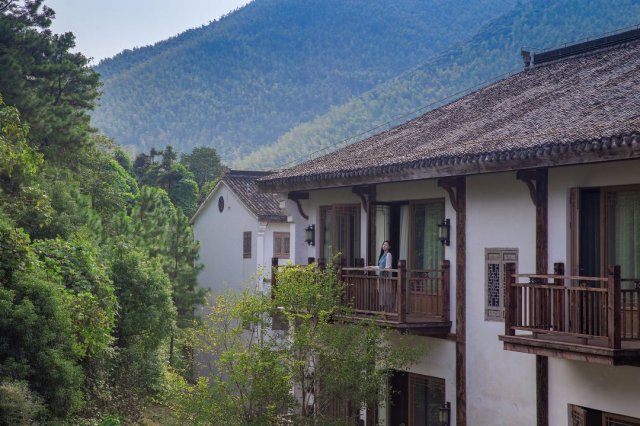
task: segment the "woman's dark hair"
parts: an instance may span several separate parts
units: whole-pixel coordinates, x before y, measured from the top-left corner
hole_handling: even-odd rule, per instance
[[[389,247],[389,250],[392,247],[390,242],[388,240],[384,240],[386,241],[383,241],[382,245],[384,245],[384,243],[387,243]],[[378,260],[378,262],[384,253],[384,251],[381,246],[381,248]]]

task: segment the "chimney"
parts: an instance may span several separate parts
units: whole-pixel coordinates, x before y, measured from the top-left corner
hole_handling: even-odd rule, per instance
[[[521,49],[521,55],[524,61],[524,66],[525,70],[527,70],[531,67],[532,63],[532,56],[531,52],[527,50]]]

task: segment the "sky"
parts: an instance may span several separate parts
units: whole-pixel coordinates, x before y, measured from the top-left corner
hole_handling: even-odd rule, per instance
[[[45,0],[45,4],[57,13],[52,25],[52,31],[56,33],[71,31],[76,37],[76,50],[93,59],[95,65],[102,59],[113,56],[123,50],[146,46],[173,36],[192,28],[206,24],[235,9],[250,2],[249,0],[80,0]]]

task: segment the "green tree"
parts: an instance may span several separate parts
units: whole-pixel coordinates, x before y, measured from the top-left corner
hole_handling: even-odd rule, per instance
[[[287,267],[278,275],[276,298],[246,292],[239,295],[231,293],[219,295],[206,310],[206,318],[194,334],[194,343],[203,362],[201,369],[210,375],[192,385],[171,375],[163,395],[167,404],[186,420],[206,424],[217,424],[225,418],[237,423],[258,425],[279,423],[286,416],[296,424],[354,424],[353,412],[344,411],[341,418],[329,417],[331,402],[349,401],[358,409],[362,404],[377,405],[392,369],[406,369],[424,353],[423,348],[411,346],[407,337],[384,329],[371,322],[348,322],[340,318],[348,318],[351,312],[339,302],[343,286],[338,280],[335,269],[323,271],[310,267]],[[271,317],[276,311],[292,324],[287,334],[270,330]],[[293,384],[296,390],[295,398],[290,392]]]
[[[194,179],[201,190],[205,187],[207,183],[219,178],[223,171],[223,167],[215,149],[211,147],[195,147],[190,154],[184,154],[181,158],[181,163],[187,167],[194,175]]]
[[[79,362],[82,356],[82,347],[74,337],[72,317],[68,314],[73,311],[73,299],[63,286],[59,275],[54,271],[47,270],[38,260],[31,249],[28,236],[22,231],[16,229],[0,215],[0,320],[0,378],[26,381],[33,392],[43,397],[52,416],[62,419],[80,410],[83,402],[82,390],[83,376]]]
[[[43,5],[43,0],[29,0],[24,2],[5,1],[0,13],[0,67],[0,90],[8,103],[18,108],[26,121],[30,122],[31,144],[59,164],[75,165],[79,151],[91,143],[89,136],[90,131],[88,110],[92,109],[99,94],[99,78],[97,73],[88,66],[88,59],[81,54],[70,52],[75,46],[73,33],[53,34],[49,29],[54,11]]]
[[[164,372],[168,339],[174,327],[175,311],[171,297],[171,285],[158,260],[151,260],[140,250],[122,238],[114,242],[109,277],[113,281],[118,302],[118,312],[115,333],[116,354],[112,362],[112,384],[114,391],[113,409],[119,414],[134,418],[140,414],[148,397],[159,391]]]

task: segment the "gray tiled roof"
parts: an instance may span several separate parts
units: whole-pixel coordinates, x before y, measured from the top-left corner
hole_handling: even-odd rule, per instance
[[[355,183],[368,183],[415,178],[446,176],[594,161],[640,157],[640,43],[636,41],[618,46],[535,66],[427,113],[390,130],[368,138],[344,148],[260,179],[260,185],[267,189],[298,189]]]
[[[261,220],[276,222],[285,222],[287,218],[286,214],[280,207],[279,201],[274,194],[261,192],[258,188],[257,179],[266,176],[272,172],[230,170],[222,176],[222,180],[241,200],[247,207],[252,212]]]

